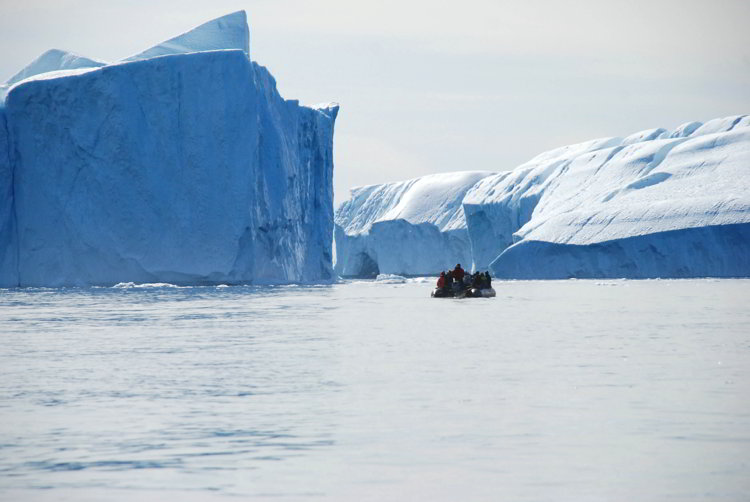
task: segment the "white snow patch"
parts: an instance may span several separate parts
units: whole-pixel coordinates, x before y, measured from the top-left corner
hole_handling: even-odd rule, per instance
[[[123,282],[112,286],[112,288],[121,289],[143,289],[166,288],[184,288],[187,286],[181,286],[169,283],[141,283],[127,282]]]
[[[392,274],[380,274],[376,277],[375,281],[380,283],[395,284],[406,283],[408,279],[400,275]]]

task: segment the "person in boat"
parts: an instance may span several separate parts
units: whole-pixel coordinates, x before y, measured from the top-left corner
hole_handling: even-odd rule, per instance
[[[449,291],[453,290],[453,275],[451,271],[449,270],[445,275],[445,289]]]
[[[472,282],[472,288],[482,289],[483,287],[484,277],[481,272],[477,271],[474,275],[473,273]]]
[[[440,289],[444,289],[445,287],[445,271],[441,272],[439,277],[437,281],[437,288]]]
[[[485,283],[485,287],[488,289],[492,288],[491,283],[491,277],[488,270],[484,274]]]
[[[454,270],[450,272],[452,278],[451,289],[454,294],[455,294],[461,291],[463,287],[463,282],[461,278],[460,280],[457,274],[456,274],[455,270]]]
[[[460,263],[458,263],[453,271],[453,275],[454,279],[458,281],[462,284],[463,283],[463,279],[465,275],[465,272],[461,267]]]
[[[472,281],[473,277],[470,273],[464,276],[463,281],[463,289],[470,289],[472,286]]]

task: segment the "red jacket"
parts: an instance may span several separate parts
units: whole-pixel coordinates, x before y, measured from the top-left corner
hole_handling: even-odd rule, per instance
[[[453,271],[453,276],[456,281],[462,282],[465,274],[465,272],[462,268],[458,267]]]
[[[437,287],[439,288],[443,288],[445,284],[445,278],[444,276],[440,276],[437,281]]]

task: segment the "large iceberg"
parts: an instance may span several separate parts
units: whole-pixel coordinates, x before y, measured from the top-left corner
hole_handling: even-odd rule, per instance
[[[703,123],[689,122],[671,131],[661,128],[642,131],[626,137],[602,138],[548,151],[509,172],[491,173],[460,172],[428,176],[414,180],[352,189],[352,197],[337,210],[335,231],[337,260],[335,270],[339,275],[414,274],[434,273],[461,261],[475,269],[491,268],[495,276],[506,278],[541,279],[617,277],[638,278],[677,277],[750,277],[750,116],[732,116]]]
[[[620,277],[637,278],[713,276],[717,277],[750,276],[750,116],[736,116],[709,121],[705,124],[694,122],[679,127],[671,133],[663,129],[653,129],[622,138],[600,139],[547,152],[512,171],[484,179],[467,193],[463,206],[476,261],[481,266],[489,265],[496,276],[510,278],[567,278]]]
[[[406,181],[356,188],[351,190],[351,198],[338,208],[335,219],[336,273],[341,276],[375,277],[379,274],[393,274],[410,275],[431,274],[458,263],[471,264],[471,252],[468,233],[461,203],[467,191],[491,172],[466,171],[430,175]]]
[[[126,281],[189,284],[314,282],[332,280],[332,134],[338,106],[303,107],[297,101],[282,99],[268,70],[249,59],[249,34],[244,11],[216,20],[115,65],[84,62],[77,66],[36,65],[24,79],[9,83],[0,115],[0,286],[108,285]]]

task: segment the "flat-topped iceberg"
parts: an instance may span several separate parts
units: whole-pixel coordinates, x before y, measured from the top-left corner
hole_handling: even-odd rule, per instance
[[[244,11],[215,20],[125,62],[76,69],[51,67],[11,84],[0,117],[0,286],[111,285],[124,282],[191,284],[316,282],[332,279],[332,138],[337,105],[314,108],[300,106],[297,101],[281,99],[271,73],[248,58],[248,31]]]
[[[336,212],[335,227],[336,260],[335,271],[340,276],[374,277],[380,274],[418,275],[435,273],[456,263],[471,264],[471,250],[461,203],[467,191],[491,172],[466,172],[435,174],[406,181],[356,188],[351,190],[351,199],[343,203]]]

